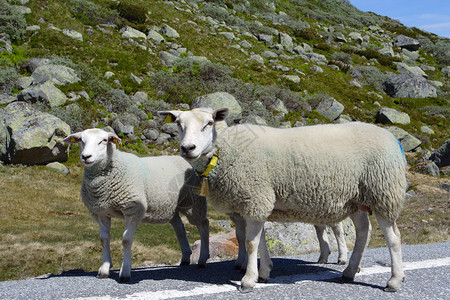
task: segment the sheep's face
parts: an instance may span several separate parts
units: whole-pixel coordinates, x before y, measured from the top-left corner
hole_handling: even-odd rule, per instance
[[[165,119],[165,120],[177,123],[179,131],[180,147],[181,156],[189,162],[197,160],[201,155],[210,152],[214,147],[216,132],[214,126],[215,122],[224,120],[228,114],[228,108],[223,108],[215,111],[212,111],[204,109],[195,109],[188,111],[169,111],[159,112],[159,115]]]
[[[106,160],[108,156],[108,151],[113,147],[112,143],[116,142],[120,142],[120,138],[119,138],[113,133],[107,132],[103,130],[99,129],[88,129],[82,132],[75,133],[65,138],[63,141],[70,144],[75,144],[80,143],[80,157],[81,161],[85,167],[89,167]]]

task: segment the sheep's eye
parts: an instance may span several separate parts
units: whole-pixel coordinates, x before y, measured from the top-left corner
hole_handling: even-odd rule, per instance
[[[204,127],[202,130],[203,131],[210,126],[214,125],[213,124],[213,121],[209,121]]]

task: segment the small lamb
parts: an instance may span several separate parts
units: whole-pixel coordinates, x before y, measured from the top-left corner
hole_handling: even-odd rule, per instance
[[[265,221],[297,221],[321,225],[335,224],[350,216],[356,228],[356,241],[349,263],[342,275],[344,281],[352,281],[360,268],[361,260],[369,239],[371,228],[368,213],[373,212],[385,237],[391,258],[391,276],[384,291],[397,291],[405,277],[402,265],[400,233],[396,223],[405,203],[406,175],[406,160],[402,149],[395,137],[388,131],[374,125],[357,122],[336,125],[332,124],[283,129],[254,125],[238,125],[218,130],[229,112],[227,108],[212,111],[207,109],[195,109],[188,111],[167,111],[158,113],[163,117],[168,116],[178,124],[181,155],[202,175],[215,156],[216,166],[202,178],[202,190],[209,190],[208,202],[221,212],[241,216],[246,221],[245,241],[248,258],[246,273],[241,282],[241,291],[249,291],[254,287],[259,277],[267,281],[272,266],[270,258],[262,245]],[[260,267],[258,273],[257,256],[260,249]]]
[[[209,256],[209,222],[206,216],[207,212],[206,199],[196,195],[191,191],[197,177],[191,166],[179,156],[165,156],[140,158],[135,155],[117,150],[115,144],[121,141],[116,134],[99,129],[87,129],[87,130],[69,135],[63,141],[70,144],[81,144],[80,157],[84,167],[84,174],[81,189],[81,197],[83,202],[92,216],[99,224],[101,241],[103,250],[102,261],[97,277],[102,278],[108,278],[112,264],[110,252],[110,239],[111,217],[119,217],[125,219],[125,229],[122,240],[123,250],[123,260],[119,275],[119,281],[124,282],[129,281],[131,277],[131,248],[135,231],[139,222],[160,223],[170,222],[175,232],[182,251],[181,265],[189,265],[191,252],[185,229],[179,214],[180,212],[186,215],[190,223],[197,226],[201,237],[201,249],[198,263],[199,267],[204,267]]]

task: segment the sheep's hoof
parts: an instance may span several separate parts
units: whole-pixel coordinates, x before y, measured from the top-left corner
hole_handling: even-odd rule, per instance
[[[345,265],[346,264],[346,260],[338,260],[337,265]]]
[[[181,261],[180,266],[189,266],[190,264],[190,262],[186,261]]]
[[[119,277],[119,282],[123,283],[128,282],[130,282],[131,278],[132,277]]]
[[[253,291],[253,288],[249,287],[242,287],[242,285],[239,289],[240,292],[243,293],[248,293]]]
[[[197,266],[197,268],[202,269],[206,268],[206,263],[198,263]]]
[[[261,277],[258,277],[258,283],[267,283],[268,281],[269,280]]]
[[[384,289],[385,292],[397,292],[398,290],[398,288],[390,287],[391,286],[386,286]]]
[[[109,274],[104,274],[98,273],[96,277],[100,279],[109,278]]]
[[[342,282],[345,283],[350,283],[354,281],[354,278],[353,278],[342,276],[341,279]]]
[[[327,259],[323,258],[319,258],[318,263],[321,264],[327,264]]]

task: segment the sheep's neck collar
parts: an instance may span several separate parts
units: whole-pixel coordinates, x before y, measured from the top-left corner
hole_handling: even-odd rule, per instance
[[[196,170],[198,176],[199,175],[201,177],[205,177],[217,166],[218,160],[218,152],[215,152],[209,161],[209,162],[207,165],[205,170],[201,173]]]
[[[196,191],[198,195],[203,196],[208,196],[209,194],[209,186],[208,179],[207,177],[212,170],[217,166],[219,158],[218,156],[218,152],[216,151],[209,159],[209,161],[205,168],[205,163],[201,163],[202,167],[201,172],[198,168],[194,168],[200,180],[200,185],[199,190]],[[198,163],[196,167],[199,167]]]

